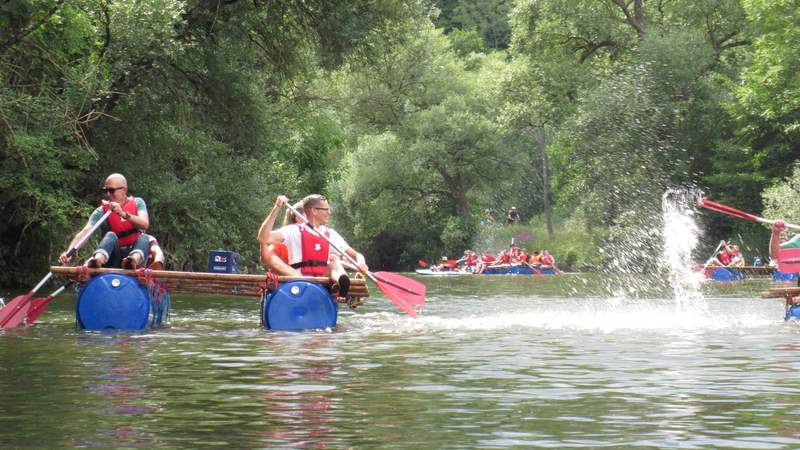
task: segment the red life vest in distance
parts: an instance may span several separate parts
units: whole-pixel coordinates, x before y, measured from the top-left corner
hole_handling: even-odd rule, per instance
[[[319,276],[324,274],[328,264],[329,249],[329,245],[327,241],[316,233],[307,229],[306,226],[298,225],[300,229],[302,258],[300,263],[292,264],[292,267],[300,269],[303,275],[314,276]],[[326,229],[325,236],[329,237],[329,233]]]
[[[466,265],[472,267],[477,265],[477,261],[478,261],[477,255],[473,254],[471,254],[467,256],[466,261]]]
[[[118,244],[120,247],[131,246],[142,233],[138,228],[135,228],[131,222],[116,214],[111,214],[107,219],[107,223],[111,231],[117,235],[118,239]],[[138,216],[138,211],[136,206],[136,202],[132,197],[128,197],[125,202],[121,207],[123,211],[130,213],[128,214]],[[104,213],[110,210],[108,202],[104,201],[101,203]]]
[[[723,250],[719,254],[718,258],[721,264],[726,265],[726,266],[730,264],[731,260],[731,256],[729,255],[727,251]]]
[[[546,255],[541,258],[541,264],[547,266],[553,266],[554,264],[554,259],[552,255]]]

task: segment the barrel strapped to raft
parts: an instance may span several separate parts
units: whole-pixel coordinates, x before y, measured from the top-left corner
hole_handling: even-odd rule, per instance
[[[141,275],[136,278],[127,275],[111,273],[96,276],[79,288],[76,304],[76,320],[79,327],[86,330],[141,330],[149,327],[158,327],[169,320],[170,297],[168,291],[155,280],[148,271],[142,271]]]
[[[317,283],[301,280],[285,282],[274,289],[264,291],[261,301],[261,325],[269,330],[292,331],[335,328],[337,322],[338,310],[338,304],[327,289]]]
[[[744,277],[741,271],[735,269],[719,267],[713,270],[710,275],[709,278],[716,281],[735,281],[742,280]]]

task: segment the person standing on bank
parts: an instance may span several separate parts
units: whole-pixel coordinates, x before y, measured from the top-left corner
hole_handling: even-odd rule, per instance
[[[91,229],[94,224],[108,211],[112,211],[106,222],[101,227],[107,232],[94,252],[84,265],[88,267],[120,267],[128,269],[135,269],[145,261],[150,249],[150,238],[144,233],[149,226],[149,218],[144,200],[138,197],[128,196],[127,180],[122,174],[114,173],[107,177],[102,190],[108,199],[103,200],[100,207],[94,210],[83,229],[78,232],[67,247],[72,249]],[[58,257],[61,264],[67,264],[72,258],[66,251]]]
[[[510,210],[507,213],[506,220],[507,218],[507,224],[512,225],[519,223],[520,219],[519,213],[518,212],[516,208],[512,206]]]
[[[276,199],[274,206],[261,225],[257,238],[260,243],[268,245],[284,243],[288,249],[289,265],[275,264],[270,268],[281,275],[324,276],[330,278],[338,289],[338,297],[347,297],[350,280],[337,255],[338,253],[326,240],[304,223],[292,223],[285,225],[277,230],[273,230],[274,223],[282,207],[288,204],[288,197],[279,194]],[[363,255],[349,246],[339,233],[327,226],[331,211],[329,203],[324,196],[315,194],[305,197],[302,201],[302,211],[311,226],[330,240],[333,245],[353,258],[357,263],[357,269],[365,274],[369,270]]]

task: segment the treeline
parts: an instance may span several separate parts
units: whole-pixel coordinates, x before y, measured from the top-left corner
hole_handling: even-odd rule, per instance
[[[632,235],[649,247],[663,192],[670,187],[703,188],[712,198],[756,213],[763,210],[766,189],[772,213],[790,217],[794,184],[786,180],[798,158],[800,10],[793,1],[721,0],[646,2],[642,0],[382,1],[144,0],[7,0],[0,9],[0,215],[0,284],[27,283],[53,261],[99,200],[102,180],[111,171],[127,175],[131,192],[147,200],[153,231],[168,254],[168,267],[186,270],[204,270],[209,249],[226,248],[239,251],[251,271],[257,267],[256,229],[278,193],[295,199],[316,191],[332,198],[335,225],[374,267],[409,268],[418,260],[460,253],[464,248],[493,244],[478,223],[487,208],[499,219],[515,205],[532,228],[552,242],[580,231],[581,246],[572,246],[571,265],[600,265],[619,255],[595,249],[629,249]],[[709,242],[734,234],[761,246],[763,229],[709,216]]]

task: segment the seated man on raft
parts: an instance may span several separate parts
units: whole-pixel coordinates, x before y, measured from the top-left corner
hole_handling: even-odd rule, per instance
[[[359,271],[365,272],[369,270],[363,255],[350,247],[336,231],[327,227],[331,211],[327,199],[323,196],[315,194],[304,198],[301,203],[303,209],[297,208],[307,219],[308,223],[291,219],[287,217],[287,224],[277,230],[273,230],[274,223],[281,208],[288,203],[288,198],[282,195],[278,196],[272,209],[263,222],[258,233],[258,241],[267,248],[262,247],[262,262],[266,259],[270,270],[280,275],[324,276],[330,278],[340,297],[347,297],[350,284],[350,279],[337,255],[337,251],[329,244],[328,240],[355,260]],[[285,244],[288,251],[288,265],[270,249],[269,245]],[[320,236],[318,232],[324,235],[327,239]]]
[[[150,253],[152,237],[145,234],[149,224],[149,218],[145,202],[141,198],[128,196],[127,180],[122,174],[114,173],[107,177],[102,190],[108,199],[102,201],[100,206],[94,210],[86,224],[73,238],[68,247],[71,248],[85,236],[107,211],[112,211],[101,228],[107,232],[90,258],[83,264],[89,267],[120,267],[128,269],[134,269],[146,262],[147,255]],[[65,251],[59,258],[60,263],[67,264],[73,257]]]

